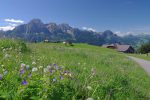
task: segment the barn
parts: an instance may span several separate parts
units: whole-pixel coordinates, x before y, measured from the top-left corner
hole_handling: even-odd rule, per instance
[[[135,52],[134,48],[130,45],[125,45],[115,44],[112,44],[108,45],[103,45],[103,47],[117,50],[117,51],[125,53],[134,53]]]

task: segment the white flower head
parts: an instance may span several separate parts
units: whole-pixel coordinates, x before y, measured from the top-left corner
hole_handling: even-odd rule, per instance
[[[3,52],[7,51],[5,50],[7,49],[3,49]]]
[[[21,63],[21,68],[24,68],[26,65],[27,64]]]
[[[87,100],[94,100],[94,99],[90,97],[90,98],[85,99]]]
[[[52,68],[52,66],[48,65],[47,67],[48,69]]]
[[[43,70],[45,73],[49,71],[49,69],[48,68],[44,68]]]
[[[39,69],[42,69],[43,67],[44,66],[39,66]]]
[[[26,69],[29,69],[31,67],[28,65],[26,65]]]
[[[35,65],[37,63],[33,61],[32,64]]]
[[[6,54],[5,54],[4,58],[10,58],[11,56],[12,55]]]
[[[7,71],[8,70],[4,71],[4,75],[5,75],[9,72]]]
[[[89,90],[92,90],[92,87],[91,86],[87,86],[88,91]]]
[[[78,65],[82,64],[80,63],[79,61]]]
[[[38,71],[38,69],[34,67],[32,68],[32,72],[34,72]]]

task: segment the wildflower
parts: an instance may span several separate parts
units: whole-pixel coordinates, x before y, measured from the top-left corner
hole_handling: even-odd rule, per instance
[[[37,64],[35,63],[37,62],[32,62],[33,65]]]
[[[54,66],[57,66],[57,64],[54,64]]]
[[[3,76],[4,75],[0,74],[0,80],[2,80]]]
[[[72,77],[72,74],[71,73],[67,74],[71,77]]]
[[[25,73],[24,69],[23,68],[20,72],[21,75]]]
[[[64,74],[66,77],[68,75],[67,71],[65,71]]]
[[[4,72],[4,74],[5,76],[8,72],[6,69]]]
[[[56,65],[56,67],[55,65],[56,70],[60,70],[60,67]]]
[[[57,81],[56,78],[53,78],[53,82],[56,82]]]
[[[42,69],[43,67],[44,66],[39,66],[39,69]]]
[[[90,97],[90,98],[85,99],[87,100],[94,100],[94,99]]]
[[[28,65],[26,65],[26,69],[29,70],[30,66]]]
[[[24,68],[26,65],[27,64],[21,63],[21,68],[24,69]]]
[[[22,85],[27,85],[27,82],[24,78],[24,82],[23,80]]]
[[[38,71],[38,69],[34,67],[32,68],[32,72],[34,72]]]
[[[31,72],[28,77],[31,78],[32,76]]]
[[[53,71],[51,68],[50,70],[49,70],[51,74]]]
[[[88,91],[89,90],[92,90],[92,87],[91,86],[87,86]]]
[[[60,79],[63,80],[65,78],[62,76],[60,76]]]
[[[6,53],[4,58],[10,58],[12,56],[8,54],[7,55]]]
[[[48,68],[44,68],[43,70],[45,73],[48,72]]]
[[[48,65],[47,67],[48,69],[52,68],[52,66]]]

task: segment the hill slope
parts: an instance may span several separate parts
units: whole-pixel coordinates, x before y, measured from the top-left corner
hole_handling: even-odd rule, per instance
[[[136,64],[124,56],[124,55],[109,49],[83,44],[76,44],[72,47],[68,47],[61,44],[37,43],[39,44],[28,44],[28,49],[29,47],[31,51],[22,53],[21,51],[15,51],[11,49],[2,49],[3,52],[0,52],[0,57],[3,58],[0,63],[1,63],[0,72],[3,77],[0,80],[0,98],[11,99],[9,98],[18,99],[40,99],[38,98],[47,99],[54,99],[63,100],[80,99],[84,100],[87,98],[91,97],[95,99],[127,99],[150,99],[150,85],[149,87],[150,80],[149,76],[145,72],[145,71]]]

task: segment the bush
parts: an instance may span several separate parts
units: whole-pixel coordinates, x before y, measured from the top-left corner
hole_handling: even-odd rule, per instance
[[[147,55],[150,51],[150,43],[146,43],[148,44],[144,44],[139,48],[138,52],[139,50],[139,53],[146,54],[147,52]]]

